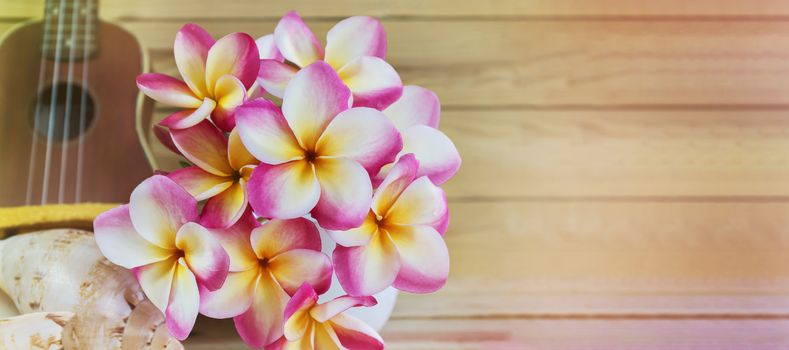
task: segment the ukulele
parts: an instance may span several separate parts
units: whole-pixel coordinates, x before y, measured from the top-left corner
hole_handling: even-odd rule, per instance
[[[7,32],[0,41],[0,207],[89,202],[126,202],[134,186],[152,173],[151,161],[143,135],[142,120],[151,117],[141,115],[144,101],[135,84],[135,77],[147,69],[141,46],[133,35],[117,26],[97,19],[98,0],[46,0],[45,13],[42,20],[20,24]]]

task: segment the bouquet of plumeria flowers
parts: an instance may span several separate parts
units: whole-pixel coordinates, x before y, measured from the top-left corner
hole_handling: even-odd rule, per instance
[[[273,34],[255,40],[245,33],[232,33],[215,41],[202,27],[188,23],[177,33],[174,45],[175,62],[183,80],[159,74],[139,75],[137,85],[148,96],[161,103],[180,108],[157,125],[154,132],[167,147],[184,157],[191,165],[165,175],[154,175],[137,186],[128,203],[103,213],[95,221],[95,238],[102,252],[111,262],[132,270],[148,298],[164,313],[168,330],[181,341],[188,336],[199,313],[214,318],[233,318],[239,336],[251,347],[279,349],[383,349],[383,340],[371,327],[344,312],[350,308],[376,305],[373,295],[391,286],[405,292],[430,293],[444,286],[449,273],[449,255],[443,238],[449,219],[445,194],[439,186],[453,176],[461,164],[455,145],[438,129],[440,105],[436,94],[419,86],[403,86],[395,69],[385,61],[387,37],[379,21],[369,17],[351,17],[336,24],[328,33],[324,48],[295,11],[281,18]],[[329,289],[334,273],[346,295],[318,305],[318,296]],[[338,244],[330,257],[321,252],[321,233],[329,236]]]

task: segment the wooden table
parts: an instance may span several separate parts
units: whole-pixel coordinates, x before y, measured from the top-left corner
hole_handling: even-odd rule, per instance
[[[447,186],[453,220],[446,238],[453,260],[450,280],[444,291],[428,296],[402,295],[392,319],[382,333],[393,349],[789,349],[789,2],[781,0],[675,0],[653,1],[599,0],[498,0],[486,1],[368,0],[224,1],[220,7],[212,0],[102,0],[102,16],[114,19],[138,35],[150,51],[156,72],[176,73],[170,49],[175,32],[186,20],[200,23],[215,35],[244,30],[258,36],[272,31],[278,17],[289,9],[298,9],[321,38],[335,21],[353,14],[381,15],[389,36],[389,58],[406,82],[434,89],[443,100],[442,129],[454,140],[465,161],[459,174]],[[191,349],[243,349],[228,323],[204,321],[188,344]],[[27,0],[0,0],[0,29],[41,12]],[[162,168],[172,168],[178,162],[158,147]],[[158,119],[172,111],[159,108]]]

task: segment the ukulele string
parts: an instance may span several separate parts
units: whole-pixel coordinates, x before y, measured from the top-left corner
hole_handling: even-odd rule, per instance
[[[55,118],[58,94],[58,87],[57,83],[60,72],[60,65],[63,36],[63,25],[66,0],[61,0],[60,5],[60,9],[58,15],[58,24],[54,60],[53,64],[52,91],[50,98],[50,105],[48,123],[45,158],[43,181],[41,200],[41,205],[46,204],[48,196],[49,186],[49,180],[51,168],[51,163],[53,143]]]
[[[86,125],[87,93],[87,83],[89,67],[89,61],[88,57],[90,52],[89,50],[92,30],[92,17],[94,9],[91,0],[87,0],[84,8],[85,14],[85,23],[83,47],[83,55],[81,91],[80,103],[79,132],[84,132]],[[81,198],[84,148],[83,136],[78,141],[77,164],[75,191],[75,202],[80,202]]]
[[[74,75],[76,40],[78,24],[77,20],[79,16],[79,11],[81,7],[81,0],[75,0],[71,13],[71,32],[66,45],[69,51],[68,69],[67,78],[66,102],[63,123],[63,133],[61,141],[61,155],[60,170],[58,186],[58,203],[63,203],[65,192],[65,181],[68,156],[70,123],[72,108],[72,101],[73,87],[72,83]]]
[[[49,44],[51,28],[53,17],[50,15],[45,15],[43,23],[42,50],[40,60],[39,73],[36,91],[34,118],[34,133],[38,132],[40,127],[41,111],[42,107],[41,94],[46,71],[46,60],[44,47]],[[32,201],[34,182],[34,176],[37,162],[38,144],[38,140],[35,134],[31,139],[31,150],[29,160],[25,205],[31,205]],[[51,0],[47,0],[45,6],[45,11],[50,11],[54,6]]]

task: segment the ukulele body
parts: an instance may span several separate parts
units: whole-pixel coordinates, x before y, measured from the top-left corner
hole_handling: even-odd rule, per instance
[[[49,203],[98,202],[126,202],[134,186],[152,173],[136,130],[138,92],[135,82],[136,76],[145,70],[143,51],[135,37],[118,26],[97,20],[97,50],[87,57],[87,76],[83,87],[84,58],[75,58],[72,67],[72,79],[69,80],[69,57],[55,60],[44,54],[42,71],[42,22],[34,22],[18,26],[7,33],[0,43],[0,206],[36,205]],[[70,119],[68,137],[64,139],[63,119]],[[31,201],[27,203],[28,177],[32,177]],[[34,118],[39,93],[41,96],[38,121]],[[57,95],[52,113],[52,89]],[[85,123],[78,123],[84,108]],[[83,88],[86,92],[85,104],[81,104]],[[72,102],[71,107],[65,107],[69,94]],[[48,128],[49,120],[55,120],[52,130]],[[43,72],[43,84],[39,86],[40,72]],[[66,109],[71,110],[70,117],[66,117]],[[82,150],[81,162],[79,155],[81,146]]]

